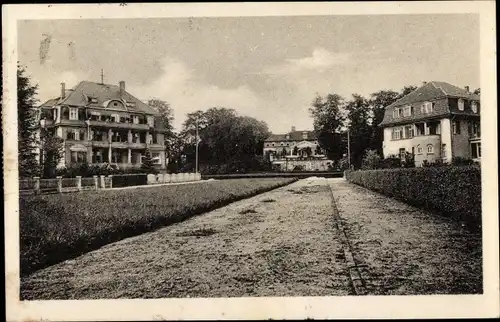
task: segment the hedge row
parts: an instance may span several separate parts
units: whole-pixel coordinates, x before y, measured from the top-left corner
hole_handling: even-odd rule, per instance
[[[451,166],[447,167],[427,168],[396,169],[357,171],[346,172],[346,177],[348,181],[416,206],[462,221],[475,229],[479,229],[481,225],[481,171],[479,166]]]

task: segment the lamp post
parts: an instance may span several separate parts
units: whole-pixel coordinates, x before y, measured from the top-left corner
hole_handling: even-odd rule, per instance
[[[198,151],[199,141],[198,124],[198,119],[196,119],[196,154],[195,169],[195,173],[198,174]]]
[[[347,130],[347,137],[348,153],[348,161],[349,169],[351,169],[351,165],[350,148],[350,132],[348,128]]]

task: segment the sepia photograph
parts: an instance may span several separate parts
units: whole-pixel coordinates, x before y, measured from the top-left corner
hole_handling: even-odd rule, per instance
[[[313,3],[271,3],[8,5],[3,8],[3,135],[7,321],[31,319],[51,321],[72,320],[271,319],[355,317],[499,317],[495,4],[491,1],[374,3]]]

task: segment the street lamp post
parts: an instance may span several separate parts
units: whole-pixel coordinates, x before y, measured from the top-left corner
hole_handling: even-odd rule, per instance
[[[348,161],[349,169],[351,169],[351,164],[350,147],[350,132],[348,128],[347,130],[347,136],[348,152]]]
[[[195,169],[195,173],[198,174],[198,148],[199,142],[198,125],[198,118],[196,121],[196,154]]]

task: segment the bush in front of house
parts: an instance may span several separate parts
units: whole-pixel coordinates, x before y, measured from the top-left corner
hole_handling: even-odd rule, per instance
[[[478,228],[481,224],[481,171],[479,166],[465,166],[427,167],[406,169],[402,168],[398,169],[355,171],[346,172],[346,177],[348,181],[416,206],[468,223],[471,227]]]
[[[130,186],[147,185],[147,174],[123,174],[121,175],[113,175],[112,179],[112,183],[113,187],[125,187]]]

